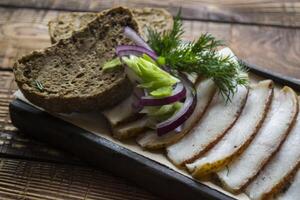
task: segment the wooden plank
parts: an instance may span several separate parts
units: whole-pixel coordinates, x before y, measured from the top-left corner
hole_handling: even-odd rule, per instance
[[[220,23],[192,21],[184,20],[184,25],[186,32],[185,39],[194,39],[202,33],[208,32],[214,35],[218,38],[225,40],[229,47],[232,48],[239,57],[251,63],[264,68],[296,78],[300,78],[299,46],[300,34],[300,29],[293,29],[277,27],[252,26],[247,25]],[[61,12],[56,11],[40,11],[29,9],[8,9],[0,8],[0,13],[4,13],[0,18],[0,67],[9,68],[13,65],[15,59],[20,56],[33,50],[42,48],[50,45],[46,23]]]
[[[143,200],[153,200],[160,199],[143,190],[136,187],[124,180],[110,175],[102,171],[91,168],[61,164],[20,160],[6,159],[0,158],[0,199],[29,199],[36,200],[40,199],[55,200],[73,200],[77,199],[80,200],[87,199],[92,200],[101,199],[122,200],[120,199]]]
[[[12,72],[6,71],[0,71],[0,78],[1,76],[0,83],[0,131],[11,131],[15,130],[15,129],[11,123],[9,115],[8,107],[9,103],[13,100],[13,93],[17,88],[16,84],[14,81],[14,77]]]
[[[11,121],[9,115],[8,106],[11,101],[12,101],[13,97],[11,91],[4,89],[0,89],[0,131],[14,131],[15,129],[11,123]]]
[[[10,9],[0,8],[0,48],[0,68],[11,68],[16,58],[20,57],[32,51],[44,48],[50,45],[50,42],[48,34],[48,29],[47,24],[49,20],[57,16],[58,12],[54,11],[49,12],[45,11],[22,9]]]
[[[91,0],[87,1],[75,0],[46,0],[42,1],[36,0],[25,1],[21,0],[1,0],[0,5],[4,6],[25,7],[33,8],[54,9],[78,11],[98,11],[115,6],[122,5],[130,7],[144,7],[146,6],[161,7],[168,9],[171,13],[175,15],[180,7],[182,8],[182,17],[186,19],[192,19],[208,21],[227,22],[232,22],[250,24],[259,24],[294,27],[300,27],[300,2],[296,0],[288,0],[284,1],[278,0],[254,0],[250,1],[228,0],[222,1],[214,0],[210,1],[202,0],[193,1],[173,0],[167,0],[163,1],[157,0],[146,1],[140,0],[126,0],[122,1],[118,0]]]
[[[192,40],[196,38],[199,34],[207,32],[212,34],[216,37],[224,40],[229,47],[233,50],[238,57],[250,63],[271,71],[294,78],[300,79],[300,29],[290,29],[275,27],[250,26],[235,24],[230,24],[192,21],[190,28],[185,36],[187,39]]]
[[[247,61],[250,63],[256,64],[269,70],[296,78],[300,79],[300,44],[300,29],[293,31],[288,30],[280,28],[274,29],[267,27],[261,27],[245,28],[242,26],[238,26],[232,29],[232,39],[229,43],[231,48],[237,53],[238,57]]]

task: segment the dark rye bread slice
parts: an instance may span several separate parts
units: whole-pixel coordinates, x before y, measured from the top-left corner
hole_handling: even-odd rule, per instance
[[[107,108],[112,106],[119,102],[129,95],[131,91],[131,85],[122,69],[111,72],[103,72],[102,68],[105,61],[112,59],[115,55],[115,46],[122,44],[132,44],[132,42],[124,36],[123,32],[124,26],[129,26],[138,31],[138,26],[131,13],[128,9],[121,7],[117,7],[99,15],[85,27],[75,32],[68,38],[60,40],[58,43],[41,51],[36,51],[19,59],[14,66],[15,79],[20,89],[28,100],[50,112],[56,112],[65,113],[77,111],[82,112]]]
[[[62,14],[52,20],[48,23],[50,39],[51,38],[51,43],[55,43],[61,39],[69,37],[72,33],[72,32],[77,30],[85,26],[97,16],[97,13],[77,12],[71,12],[73,13]],[[140,29],[140,33],[144,39],[146,39],[147,33],[147,28],[150,27],[156,30],[161,33],[165,31],[171,30],[173,23],[173,18],[171,14],[166,10],[162,8],[150,8],[147,7],[143,8],[134,8],[130,9],[138,23],[139,29]],[[100,12],[102,13],[107,11],[107,10]]]

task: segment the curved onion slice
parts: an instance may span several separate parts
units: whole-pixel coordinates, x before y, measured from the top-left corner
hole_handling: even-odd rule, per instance
[[[181,125],[190,117],[194,110],[197,103],[196,91],[195,90],[191,81],[186,78],[183,76],[181,76],[181,80],[185,87],[187,91],[186,94],[186,98],[183,105],[179,111],[174,114],[174,115],[165,121],[162,122],[156,125],[156,130],[158,135],[161,136],[175,129]]]
[[[133,45],[120,45],[116,47],[116,53],[119,57],[133,55],[139,55],[146,54],[154,60],[157,60],[157,56],[156,53],[151,50],[148,49],[141,46]]]
[[[160,98],[156,98],[149,95],[145,96],[141,96],[138,100],[137,105],[138,107],[149,106],[160,106],[168,104],[174,103],[181,100],[186,97],[186,90],[182,83],[177,83],[170,96]]]
[[[152,50],[150,46],[144,41],[142,37],[131,28],[127,26],[124,29],[124,34],[136,44],[136,45],[141,46],[147,49]]]

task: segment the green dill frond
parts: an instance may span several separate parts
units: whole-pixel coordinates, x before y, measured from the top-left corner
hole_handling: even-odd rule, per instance
[[[171,31],[165,31],[161,34],[159,33],[155,30],[151,28],[148,28],[148,42],[153,50],[159,55],[163,55],[169,51],[179,46],[181,42],[181,39],[180,39],[184,32],[183,29],[182,25],[182,21],[180,19],[180,10],[174,19],[174,21],[173,26]]]
[[[40,81],[36,80],[34,82],[35,84],[37,89],[41,92],[43,92],[44,91],[44,87]]]
[[[200,52],[206,50],[215,50],[216,47],[222,46],[224,45],[222,41],[221,40],[217,40],[210,34],[206,34],[208,33],[201,35],[196,42],[192,42],[192,46],[191,51],[195,53]]]
[[[223,42],[215,39],[211,34],[202,34],[196,41],[188,42],[181,41],[181,37],[184,33],[179,13],[174,19],[173,29],[171,31],[160,34],[153,29],[149,29],[148,41],[150,46],[159,56],[164,58],[165,64],[173,70],[183,71],[189,73],[197,73],[209,78],[213,79],[221,94],[228,102],[236,92],[238,85],[248,85],[248,78],[246,75],[246,69],[243,64],[228,56],[224,57],[219,54],[218,48],[224,46]]]

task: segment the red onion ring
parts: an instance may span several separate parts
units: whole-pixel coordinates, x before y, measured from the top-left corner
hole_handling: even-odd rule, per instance
[[[127,26],[124,29],[124,34],[130,39],[137,45],[143,47],[152,51],[151,47],[147,44],[144,40],[136,31],[131,28]]]
[[[186,97],[186,89],[180,81],[179,83],[177,83],[170,96],[160,98],[156,98],[149,95],[143,96],[141,96],[138,100],[137,105],[141,106],[139,107],[148,106],[160,106],[168,104],[174,103],[181,100]]]
[[[191,81],[186,78],[183,76],[181,76],[181,80],[183,84],[187,90],[186,98],[183,105],[180,110],[171,117],[165,121],[162,122],[156,125],[156,129],[158,136],[161,136],[179,127],[180,126],[190,117],[194,110],[197,103],[196,92]]]
[[[157,56],[156,53],[146,48],[140,46],[134,45],[120,45],[116,47],[116,54],[120,57],[124,56],[135,55],[140,56],[138,55],[146,54],[152,58],[153,60],[157,60]]]

